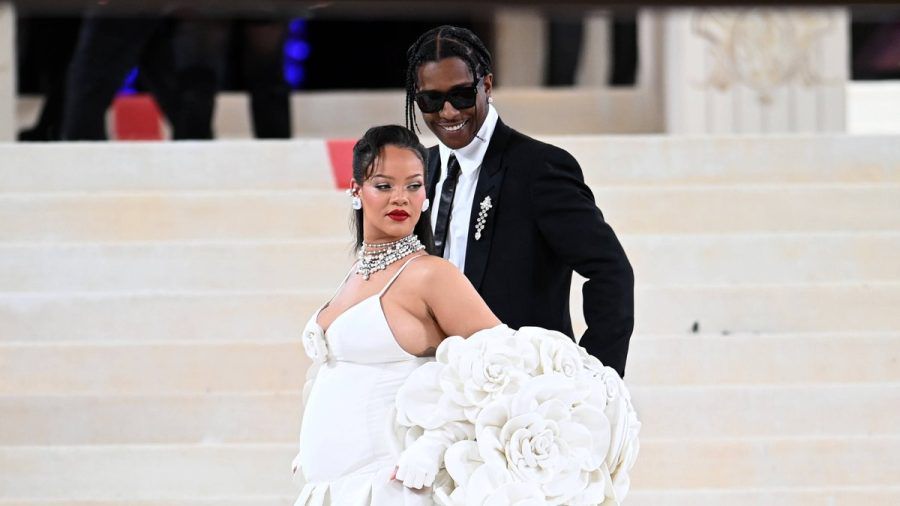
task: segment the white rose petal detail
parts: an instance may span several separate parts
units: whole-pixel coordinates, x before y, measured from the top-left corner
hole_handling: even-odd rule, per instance
[[[538,366],[538,358],[534,348],[527,340],[518,339],[510,328],[503,325],[479,332],[466,339],[459,337],[450,337],[444,340],[438,350],[436,357],[436,362],[445,366],[441,372],[440,382],[443,392],[457,405],[464,409],[470,422],[474,422],[474,413],[500,395],[513,394]]]
[[[559,373],[571,378],[577,377],[581,372],[583,368],[583,361],[580,354],[571,341],[545,340],[539,343],[541,365],[544,373]]]
[[[609,422],[600,410],[579,402],[588,397],[590,392],[562,374],[535,376],[517,395],[498,400],[484,409],[476,422],[476,437],[481,456],[484,462],[504,465],[516,481],[538,484],[546,498],[553,504],[561,504],[584,491],[590,482],[591,475],[604,461],[596,456],[607,455],[610,433]]]

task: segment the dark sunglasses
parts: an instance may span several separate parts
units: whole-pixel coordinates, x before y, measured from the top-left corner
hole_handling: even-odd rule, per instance
[[[476,104],[477,86],[481,81],[480,77],[473,85],[467,86],[456,87],[445,93],[437,91],[424,91],[416,93],[415,100],[422,113],[433,113],[442,109],[445,102],[449,101],[452,106],[458,110],[471,108]]]

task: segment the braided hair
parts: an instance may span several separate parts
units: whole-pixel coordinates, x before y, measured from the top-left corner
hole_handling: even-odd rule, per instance
[[[406,92],[406,101],[405,108],[406,126],[411,130],[421,131],[418,126],[415,115],[414,104],[419,67],[426,62],[435,62],[448,57],[457,57],[463,60],[468,66],[476,83],[480,78],[492,73],[492,61],[491,54],[480,39],[471,31],[467,29],[448,25],[445,25],[432,29],[421,35],[407,51]]]

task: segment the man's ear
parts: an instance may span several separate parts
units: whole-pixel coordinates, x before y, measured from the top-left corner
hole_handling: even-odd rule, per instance
[[[492,88],[493,74],[488,74],[484,76],[482,81],[484,90],[486,96],[490,97]]]

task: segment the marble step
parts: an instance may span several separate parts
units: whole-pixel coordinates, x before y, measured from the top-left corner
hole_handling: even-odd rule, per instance
[[[109,500],[124,496],[132,500],[229,497],[234,498],[259,495],[291,496],[299,487],[290,481],[289,465],[295,452],[294,445],[193,445],[135,446],[118,445],[112,446],[0,447],[0,489],[7,500],[27,500],[78,499]],[[900,437],[851,437],[847,438],[765,438],[706,440],[681,439],[675,440],[643,439],[638,463],[630,474],[634,493],[674,490],[707,492],[712,489],[756,490],[782,492],[786,489],[806,490],[827,484],[832,489],[861,487],[874,492],[881,487],[896,487],[896,477],[900,472],[900,460],[895,458],[900,448]],[[64,474],[48,471],[48,467],[66,469]]]
[[[823,487],[793,489],[789,488],[773,489],[760,488],[731,490],[727,489],[693,490],[676,489],[659,491],[632,490],[625,501],[628,506],[755,506],[761,504],[772,506],[856,506],[862,504],[869,506],[896,506],[900,501],[900,487]],[[0,506],[292,506],[296,496],[272,497],[260,495],[239,499],[226,498],[210,499],[175,498],[163,500],[133,500],[125,499],[103,500],[6,500],[0,498]]]
[[[0,395],[0,446],[42,445],[189,444],[222,444],[247,443],[252,444],[295,443],[298,439],[302,409],[300,393],[276,393],[220,394],[199,392],[186,394],[162,394],[122,395],[112,394],[90,395],[73,394],[44,396]]]
[[[97,243],[50,245],[37,243],[0,245],[0,270],[11,273],[0,279],[0,292],[71,292],[157,290],[260,290],[331,289],[340,281],[353,262],[351,241],[347,240],[312,240],[253,242],[245,241],[185,243]],[[650,286],[732,284],[775,284],[841,282],[900,282],[900,232],[869,232],[865,233],[699,235],[628,235],[620,238],[634,268],[637,284]]]
[[[156,291],[17,294],[0,293],[0,342],[43,343],[65,341],[218,341],[291,339],[297,337],[311,314],[332,295],[333,290],[299,291],[174,292]],[[785,285],[638,287],[635,293],[636,335],[699,332],[712,333],[863,332],[896,331],[900,326],[900,283],[837,283]],[[580,289],[574,286],[571,296],[573,324],[578,335],[585,330]]]
[[[225,498],[237,500],[261,496],[275,497],[296,496],[302,484],[292,481],[291,462],[296,452],[296,445],[287,444],[227,445],[149,445],[0,447],[0,489],[5,500],[112,501],[124,498],[130,501],[165,501],[185,499],[212,499]]]
[[[856,506],[862,504],[869,506],[896,506],[900,501],[900,487],[823,487],[793,489],[789,488],[773,489],[760,488],[731,490],[727,489],[693,490],[676,489],[659,491],[632,490],[626,500],[627,506],[755,506],[761,504],[772,506]],[[292,506],[296,496],[272,497],[260,495],[239,499],[226,498],[210,499],[175,498],[163,500],[131,500],[127,499],[101,500],[7,500],[0,498],[0,506]]]
[[[0,366],[0,395],[81,394],[89,393],[98,395],[123,394],[221,393],[300,392],[304,383],[305,374],[309,363],[298,337],[296,341],[273,342],[249,341],[230,343],[199,343],[121,344],[103,343],[97,344],[1,345]]]
[[[233,394],[193,393],[189,394],[99,395],[0,395],[0,446],[46,445],[293,443],[298,438],[302,408],[299,393],[267,393]],[[641,436],[647,438],[712,438],[891,436],[900,435],[896,421],[900,413],[900,383],[861,384],[653,386],[631,386],[630,390],[642,423]]]
[[[41,242],[65,241],[84,242],[254,239],[297,239],[315,237],[350,238],[348,220],[350,216],[346,194],[333,190],[288,191],[148,192],[124,193],[49,193],[0,194],[0,241]],[[887,231],[900,229],[900,185],[892,184],[783,184],[728,186],[595,186],[593,190],[599,207],[618,233],[718,233],[763,232]]]
[[[629,382],[639,385],[671,385],[774,384],[778,385],[820,383],[867,382],[896,382],[900,377],[900,368],[895,367],[900,358],[900,334],[894,332],[874,334],[750,334],[720,335],[706,334],[647,337],[637,334],[631,339],[626,376]]]
[[[29,295],[0,293],[0,341],[43,343],[93,341],[124,341],[134,343],[149,341],[198,341],[207,342],[240,340],[261,341],[298,338],[309,316],[332,295],[333,291],[255,292],[159,292],[139,291],[128,293],[72,293]]]
[[[177,192],[0,194],[0,241],[74,241],[87,242],[242,239],[299,239],[315,237],[350,238],[348,197],[344,192],[329,190]]]
[[[900,503],[900,486],[870,487],[832,487],[824,485],[816,487],[806,487],[793,489],[788,487],[780,488],[718,489],[696,490],[674,489],[659,491],[634,490],[626,497],[626,505],[631,506],[754,506],[763,504],[769,506],[855,506],[859,505],[874,506],[895,506]]]
[[[210,189],[265,189],[332,188],[334,184],[325,142],[320,139],[294,139],[282,141],[245,141],[97,144],[93,143],[15,144],[0,145],[0,192],[201,190]],[[540,138],[569,151],[581,164],[589,185],[721,184],[796,182],[900,182],[900,144],[895,136],[810,135],[806,136],[748,136],[727,137],[639,136],[544,136]]]
[[[733,488],[800,488],[821,487],[823,483],[835,487],[896,487],[900,469],[900,459],[895,458],[900,448],[900,436],[878,437],[860,436],[844,438],[826,437],[710,439],[674,439],[642,440],[639,459],[631,474],[631,481],[635,490]]]
[[[54,499],[43,500],[39,499],[7,500],[0,497],[0,506],[292,506],[297,498],[293,496],[275,496],[257,495],[238,499],[227,497],[208,499],[186,498],[174,498],[155,500],[132,500],[125,498],[105,500],[88,500]]]
[[[635,288],[635,332],[649,334],[679,332],[740,333],[894,331],[900,327],[900,311],[895,311],[900,303],[900,284],[891,282],[883,283],[868,282],[859,284],[852,283],[686,286]],[[578,287],[573,286],[571,301],[573,323],[578,333],[583,329],[582,295]]]
[[[648,438],[736,438],[789,437],[900,436],[900,383],[832,384],[792,384],[790,379],[779,385],[724,385],[713,382],[701,385],[683,386],[656,385],[631,387],[634,404],[642,422],[641,436]]]
[[[215,142],[189,141],[173,143],[146,142],[112,143],[55,143],[51,145],[26,143],[0,146],[0,192],[4,193],[74,191],[153,191],[227,189],[329,189],[334,187],[326,144],[321,140],[298,140],[285,141],[243,141]]]
[[[309,363],[298,340],[281,342],[238,342],[118,344],[110,343],[0,344],[0,395],[125,395],[300,392]],[[654,337],[637,335],[632,339],[626,373],[628,383],[635,386],[716,385],[761,385],[800,386],[819,383],[852,384],[900,382],[900,334],[755,335],[723,336],[711,335]]]

